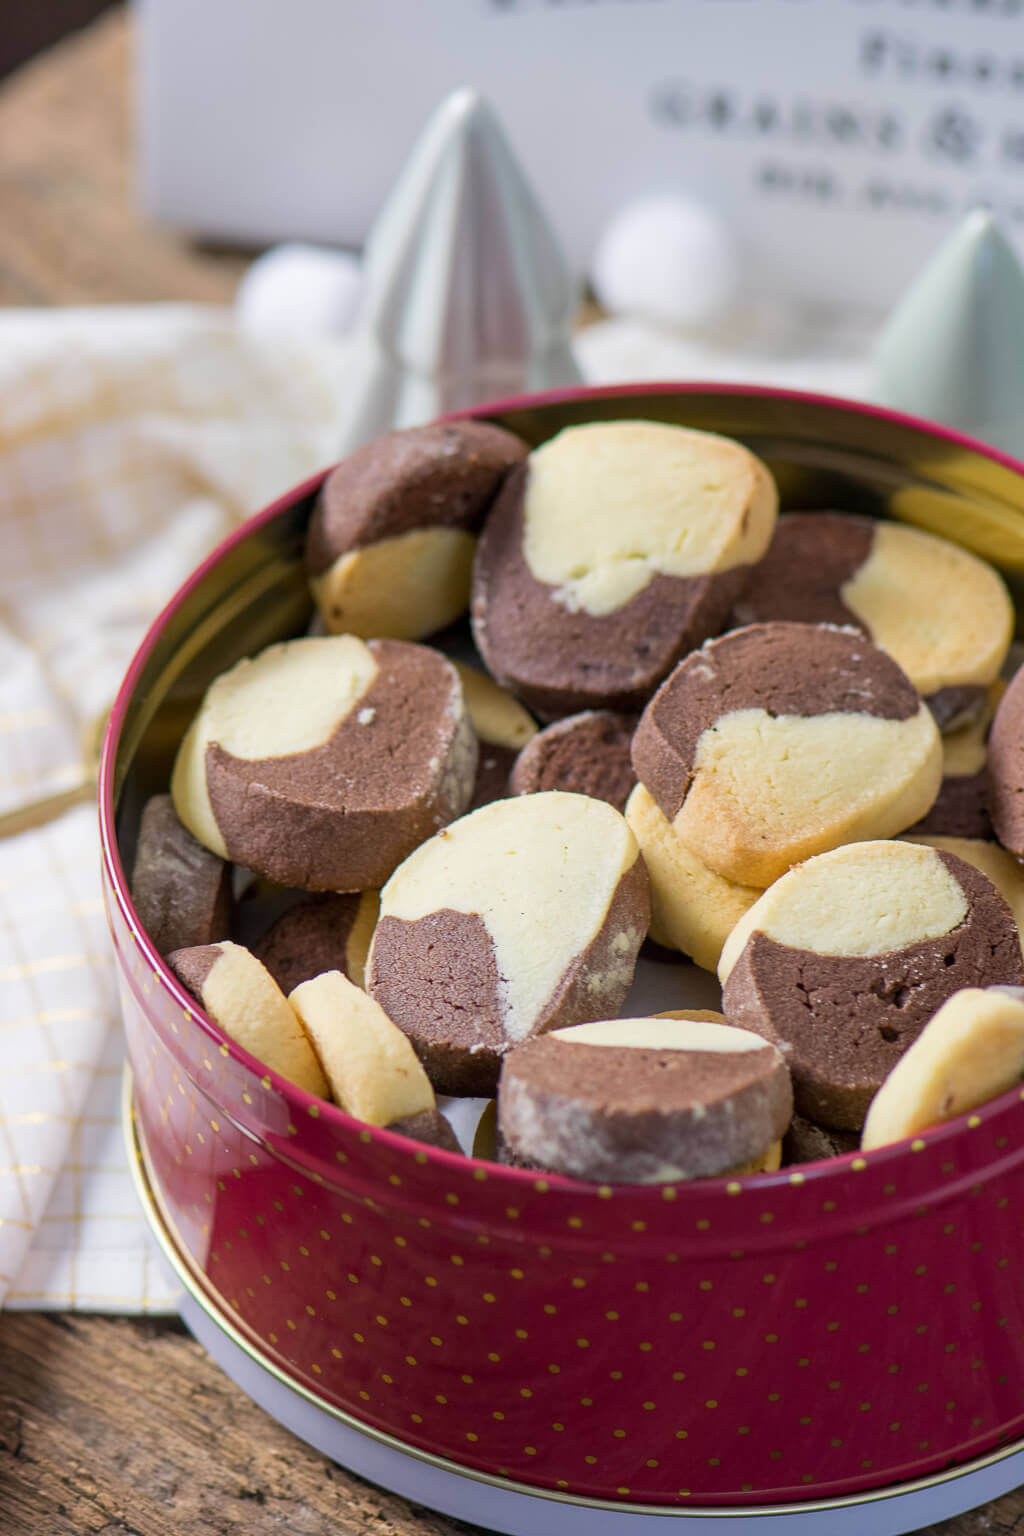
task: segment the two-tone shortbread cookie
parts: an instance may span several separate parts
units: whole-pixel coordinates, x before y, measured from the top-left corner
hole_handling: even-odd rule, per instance
[[[474,564],[472,614],[476,643],[492,674],[548,720],[590,708],[638,710],[679,658],[721,627],[751,568],[768,546],[776,516],[777,492],[767,468],[739,443],[710,434],[658,423],[622,421],[571,427],[537,449],[509,477],[486,522]]]
[[[985,689],[999,674],[1013,634],[1014,610],[1004,582],[995,569],[958,545],[910,526],[832,512],[787,514],[780,518],[770,547],[735,606],[734,619],[738,625],[778,620],[855,625],[897,661],[932,709],[941,729],[951,729],[983,707]]]
[[[951,854],[903,841],[849,844],[801,864],[771,886],[741,919],[725,943],[719,966],[724,1012],[731,1023],[753,1029],[779,1044],[792,1071],[797,1110],[815,1122],[841,1130],[858,1130],[880,1084],[945,999],[962,988],[1024,981],[1020,940],[1011,911],[988,877]]]
[[[634,736],[632,753],[635,770],[677,835],[710,869],[737,884],[765,888],[798,861],[852,840],[893,836],[920,818],[934,801],[942,773],[941,741],[933,717],[894,660],[855,631],[828,626],[776,623],[741,628],[709,643],[680,663],[646,707]]]
[[[606,801],[622,813],[636,780],[629,752],[637,718],[608,711],[587,711],[553,723],[535,735],[519,754],[509,776],[509,792],[516,795],[557,790],[586,794]]]
[[[651,903],[650,939],[668,949],[680,951],[706,970],[715,970],[726,939],[739,920],[760,896],[762,889],[733,883],[711,870],[682,842],[644,785],[638,784],[632,791],[624,813],[640,847],[649,876]]]
[[[340,971],[357,986],[362,987],[366,961],[379,906],[379,893],[374,890],[360,893],[305,893],[272,922],[252,949],[286,995],[304,982],[329,971]]]
[[[606,803],[580,795],[546,792],[492,803],[459,820],[416,850],[385,885],[367,969],[367,990],[411,1040],[437,1092],[462,1095],[493,1094],[504,1054],[529,1037],[548,1029],[618,1012],[626,996],[649,919],[647,877],[635,840],[623,818]]]
[[[462,685],[467,712],[480,746],[473,794],[467,810],[472,810],[508,794],[508,778],[519,752],[537,734],[537,724],[518,700],[480,669],[454,660]]]
[[[526,1042],[505,1059],[498,1091],[498,1142],[506,1161],[603,1183],[651,1183],[711,1176],[753,1164],[760,1166],[788,1127],[792,1111],[792,1088],[782,1053],[770,1042],[721,1022],[719,1016],[695,1013],[688,1015],[606,1020],[562,1028]]]
[[[320,1062],[298,1017],[265,967],[245,948],[227,940],[221,943],[177,950],[165,958],[169,968],[218,1026],[270,1069],[314,1095],[326,1099],[330,1092]]]
[[[328,475],[315,505],[308,532],[306,558],[314,596],[329,631],[370,638],[384,636],[408,640],[422,639],[456,620],[468,607],[476,528],[509,470],[526,456],[527,446],[511,433],[484,423],[468,421],[433,424],[394,431],[359,447]]]
[[[131,897],[140,921],[161,956],[173,950],[220,941],[230,935],[232,900],[230,865],[200,844],[180,821],[169,795],[154,795],[145,804],[141,818],[131,882]]]
[[[957,992],[944,1003],[893,1069],[870,1105],[863,1129],[862,1147],[868,1150],[891,1143],[969,1111],[1018,1085],[1024,1078],[1024,992],[1019,988],[992,987],[985,990],[970,988]]]
[[[242,661],[212,683],[180,748],[170,786],[179,817],[207,848],[283,885],[315,890],[360,891],[380,886],[413,848],[463,811],[472,793],[478,750],[455,668],[437,651],[395,640],[364,641],[349,635],[291,640]]]
[[[316,1050],[336,1105],[361,1120],[455,1152],[461,1151],[451,1127],[438,1110],[433,1090],[406,1036],[387,1017],[379,1005],[339,971],[329,971],[299,985],[287,998]]]
[[[856,1151],[860,1145],[860,1138],[857,1133],[836,1130],[821,1126],[796,1113],[782,1142],[782,1162],[785,1166],[828,1159]]]

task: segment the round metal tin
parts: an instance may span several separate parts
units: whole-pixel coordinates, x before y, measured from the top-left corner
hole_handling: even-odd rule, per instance
[[[301,562],[303,530],[319,476],[250,521],[211,555],[162,614],[141,646],[112,712],[99,785],[104,884],[150,1178],[185,1258],[268,1363],[299,1393],[420,1455],[552,1496],[661,1508],[748,1508],[851,1496],[964,1466],[1017,1441],[1024,1429],[1024,1104],[1018,1090],[905,1144],[774,1173],[653,1187],[590,1185],[455,1156],[364,1125],[272,1074],[208,1020],[159,960],[131,905],[126,874],[142,802],[166,786],[174,751],[209,680],[237,658],[305,627],[311,609]],[[492,407],[481,413],[536,442],[579,420],[630,416],[682,422],[742,438],[770,463],[788,508],[830,507],[907,517],[998,558],[1021,599],[1024,564],[1024,467],[924,422],[835,400],[748,388],[654,386],[563,394]]]

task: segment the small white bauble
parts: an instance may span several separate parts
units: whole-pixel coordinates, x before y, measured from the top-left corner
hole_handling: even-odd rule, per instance
[[[351,327],[361,294],[362,282],[361,264],[356,256],[346,251],[298,243],[286,243],[273,247],[255,260],[243,276],[236,291],[235,306],[239,327],[252,332],[285,332],[294,336],[343,336]]]
[[[740,267],[734,239],[721,215],[697,201],[678,194],[644,198],[626,205],[610,221],[596,245],[589,275],[598,302],[610,313],[637,316],[683,327],[704,325],[723,316],[736,299]]]

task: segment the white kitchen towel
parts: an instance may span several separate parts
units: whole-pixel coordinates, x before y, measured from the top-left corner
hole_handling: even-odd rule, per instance
[[[334,458],[343,365],[338,347],[306,339],[262,341],[238,332],[230,312],[176,305],[129,309],[0,312],[0,817],[83,781],[85,742],[107,707],[147,625],[201,557],[242,518]],[[0,837],[0,1288],[7,1305],[136,1311],[167,1304],[132,1193],[117,1128],[121,1047],[111,960],[100,896],[95,807],[85,802],[28,831]]]
[[[109,704],[146,625],[203,555],[242,518],[334,458],[346,366],[342,346],[305,337],[260,339],[237,331],[230,311],[182,307],[0,312],[0,815],[82,783],[84,742]],[[174,1309],[132,1190],[118,1124],[122,1043],[99,883],[95,807],[85,802],[31,830],[0,837],[0,1297],[7,1307],[141,1312]],[[865,386],[864,339],[771,322],[716,338],[687,339],[629,321],[608,321],[578,335],[577,354],[589,382],[608,383],[633,379],[718,378],[856,394]]]

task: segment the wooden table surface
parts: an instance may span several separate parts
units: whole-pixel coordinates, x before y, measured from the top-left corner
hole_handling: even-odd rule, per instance
[[[240,1393],[175,1321],[21,1312],[0,1315],[0,1536],[285,1536],[449,1536],[472,1529],[409,1504],[351,1476],[287,1433]],[[197,248],[176,234],[147,225],[136,207],[131,166],[130,27],[124,12],[116,11],[12,76],[0,89],[0,304],[51,304],[189,299],[230,303],[246,254]],[[1024,1536],[1024,1493],[1013,1493],[983,1509],[929,1528],[932,1536]],[[864,1536],[871,1536],[871,1515],[865,1511]]]

